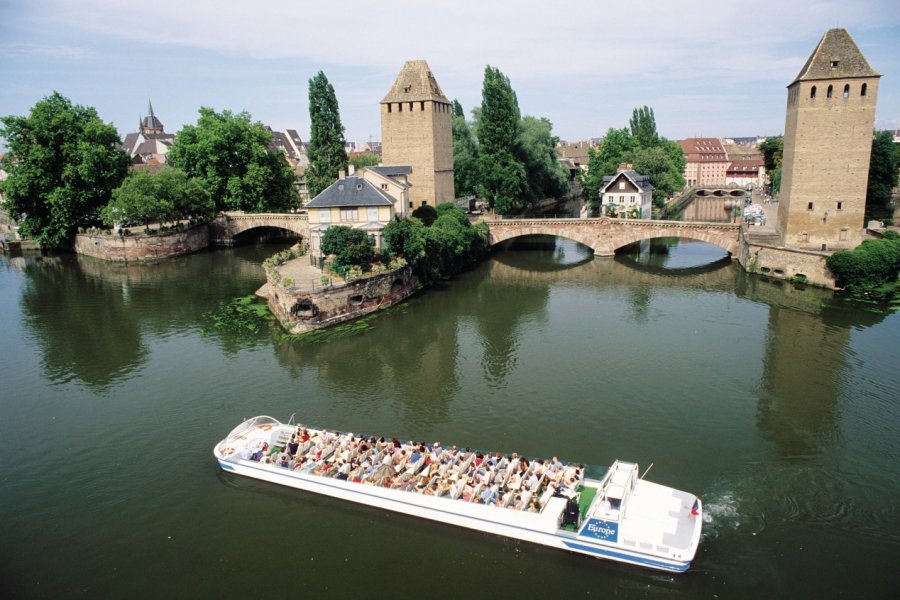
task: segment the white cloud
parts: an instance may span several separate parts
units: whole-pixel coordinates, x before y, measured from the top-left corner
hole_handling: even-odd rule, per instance
[[[647,76],[678,79],[700,75],[733,73],[737,65],[750,79],[774,75],[772,61],[784,63],[783,46],[800,37],[814,37],[837,22],[846,27],[883,26],[900,21],[896,5],[891,1],[853,2],[852,8],[842,1],[800,2],[761,0],[750,4],[743,2],[703,1],[691,3],[651,0],[638,3],[574,2],[563,3],[459,0],[451,3],[417,3],[406,0],[331,4],[275,0],[259,3],[206,0],[155,0],[151,5],[100,0],[49,0],[54,7],[45,13],[58,23],[143,43],[175,44],[265,59],[279,58],[298,59],[325,66],[365,66],[397,69],[405,59],[426,58],[438,73],[480,71],[486,63],[495,65],[513,78],[524,79],[551,76]],[[775,64],[776,73],[788,67]]]
[[[0,55],[8,58],[35,57],[59,59],[84,60],[95,56],[95,51],[81,47],[65,45],[55,45],[28,43],[6,43],[0,45]]]

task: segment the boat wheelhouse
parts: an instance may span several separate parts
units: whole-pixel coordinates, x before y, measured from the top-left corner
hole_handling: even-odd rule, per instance
[[[702,526],[702,504],[694,495],[641,479],[636,463],[615,461],[600,480],[585,477],[583,465],[566,464],[557,460],[530,460],[516,454],[484,453],[466,449],[362,436],[281,422],[265,415],[245,420],[214,447],[214,456],[225,471],[392,511],[616,561],[673,572],[687,571],[696,553]]]

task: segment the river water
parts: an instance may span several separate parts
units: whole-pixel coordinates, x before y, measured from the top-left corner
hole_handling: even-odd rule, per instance
[[[267,331],[237,335],[206,331],[208,314],[221,300],[249,294],[263,281],[260,262],[278,246],[251,246],[196,254],[157,265],[121,266],[71,256],[0,258],[0,597],[87,597],[415,597],[523,598],[538,597],[889,597],[899,583],[900,313],[887,316],[837,301],[828,293],[750,278],[709,245],[684,242],[669,245],[668,253],[592,259],[585,247],[548,237],[506,247],[478,267],[366,322],[360,331],[315,342],[290,340]],[[244,418],[262,413],[286,420],[292,413],[311,425],[588,462],[596,475],[616,457],[653,466],[649,479],[695,493],[705,501],[706,521],[701,549],[689,573],[670,576],[349,504],[221,473],[211,455],[212,446]]]

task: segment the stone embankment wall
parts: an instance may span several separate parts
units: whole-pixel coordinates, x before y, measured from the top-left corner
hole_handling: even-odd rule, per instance
[[[790,280],[795,279],[804,280],[809,284],[832,289],[836,288],[834,277],[826,265],[826,260],[830,253],[786,248],[753,241],[745,234],[741,236],[740,251],[738,257],[739,262],[746,271],[778,279]]]
[[[133,262],[150,261],[193,253],[209,246],[209,233],[207,225],[202,224],[183,231],[168,232],[148,235],[122,236],[116,235],[78,234],[75,239],[74,251],[79,254],[112,261]]]
[[[410,265],[398,269],[366,277],[343,284],[313,291],[303,290],[283,286],[267,274],[268,303],[271,310],[289,332],[296,334],[335,325],[393,305],[406,299],[419,288],[419,282]]]

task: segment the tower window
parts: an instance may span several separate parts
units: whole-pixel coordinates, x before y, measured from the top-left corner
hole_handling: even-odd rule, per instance
[[[817,90],[816,86],[812,86],[810,93],[810,99],[816,99],[816,94]]]
[[[838,201],[837,204],[837,210],[841,211],[843,207],[843,203],[842,201]]]
[[[844,100],[849,98],[850,88],[849,84],[844,85],[843,96]]]
[[[839,61],[835,60],[833,61],[831,61],[831,68],[833,69],[837,69],[839,65]]]
[[[833,97],[833,86],[831,85],[829,85],[827,89],[827,98],[830,99]]]
[[[389,103],[387,105],[387,112],[390,113],[392,112],[392,105],[393,104]]]
[[[860,93],[861,96],[866,96],[867,88],[867,83],[863,83],[861,86]]]
[[[412,112],[413,110],[413,102],[409,102],[409,111]]]
[[[425,103],[426,102],[422,101],[420,103],[420,108],[424,113],[425,107]]]
[[[808,202],[807,209],[809,210],[813,210],[813,202]]]
[[[402,102],[400,103],[398,103],[398,112],[402,112],[403,108],[402,107]]]

